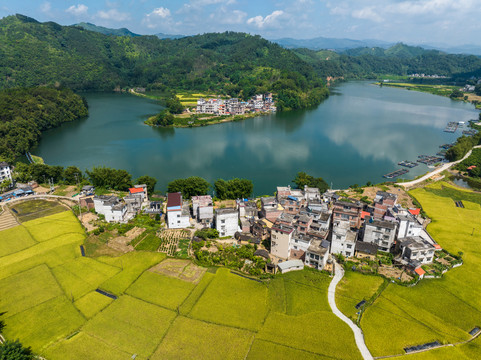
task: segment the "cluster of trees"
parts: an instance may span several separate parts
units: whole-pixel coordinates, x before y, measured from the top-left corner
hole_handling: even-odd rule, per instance
[[[177,179],[173,181],[168,184],[168,192],[170,193],[177,192],[181,192],[183,197],[186,199],[188,199],[193,196],[202,195],[206,195],[209,189],[210,185],[206,180],[197,176],[193,176],[188,178],[182,179]]]
[[[121,37],[109,36],[74,26],[61,26],[52,22],[40,23],[33,19],[20,15],[14,15],[0,20],[0,27],[5,30],[0,33],[0,65],[0,87],[27,86],[58,83],[75,90],[111,90],[115,88],[139,86],[166,91],[174,89],[206,92],[210,91],[245,99],[257,93],[271,91],[281,94],[281,109],[305,107],[317,103],[327,95],[327,90],[312,67],[292,52],[257,36],[233,32],[205,34],[172,40],[161,40],[154,36]],[[180,112],[178,99],[171,98],[167,106],[172,114]]]
[[[33,180],[39,183],[45,183],[50,180],[57,184],[75,185],[78,183],[83,185],[89,183],[98,188],[102,188],[123,191],[127,191],[134,183],[132,179],[132,175],[125,170],[102,167],[95,167],[91,170],[86,170],[85,174],[77,166],[70,166],[66,168],[59,166],[53,166],[45,164],[27,164],[18,162],[15,168],[15,179],[20,182],[27,182]],[[148,193],[153,193],[157,180],[151,176],[145,175],[138,178],[135,182],[135,184],[146,184]]]
[[[0,159],[12,162],[18,157],[23,155],[38,143],[42,131],[55,127],[63,123],[75,120],[88,115],[88,110],[85,100],[68,89],[59,89],[44,87],[22,88],[0,90]]]
[[[251,180],[235,178],[234,179],[228,180],[219,179],[214,182],[214,188],[216,197],[222,200],[229,199],[238,199],[247,198],[251,196],[253,191],[253,184]]]
[[[479,132],[473,136],[462,136],[457,139],[454,146],[447,150],[445,157],[450,161],[454,161],[462,159],[472,148],[474,146],[481,144],[481,132]],[[481,127],[475,126],[475,129],[481,130]],[[481,122],[481,112],[479,115],[479,119]]]
[[[473,149],[472,154],[465,160],[457,165],[456,164],[456,169],[462,171],[466,171],[468,172],[470,176],[477,178],[481,178],[481,149]],[[467,169],[472,166],[476,166],[475,167],[468,170]]]
[[[194,235],[204,240],[212,239],[216,239],[219,238],[219,233],[216,229],[208,228],[203,228],[205,229],[197,230]]]
[[[152,125],[161,126],[168,126],[173,125],[174,121],[174,117],[170,112],[169,110],[165,109],[158,114],[152,118],[151,123]]]
[[[295,179],[291,181],[296,184],[299,189],[303,189],[306,185],[309,187],[318,188],[321,194],[325,192],[329,187],[329,186],[321,177],[317,178],[314,177],[304,172],[298,172],[295,178]]]

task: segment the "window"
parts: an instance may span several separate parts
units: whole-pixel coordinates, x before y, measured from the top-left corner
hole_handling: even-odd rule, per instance
[[[351,252],[346,252],[346,257],[350,257],[351,256]]]
[[[180,220],[179,221],[178,219],[177,224],[180,224]]]
[[[430,257],[425,259],[427,260],[425,261],[429,262],[433,259]]]
[[[341,240],[341,236],[340,235],[336,235],[336,239],[339,240]]]
[[[347,247],[347,249],[351,249],[352,247],[352,245],[348,244]]]
[[[180,218],[180,214],[177,214],[177,218]]]
[[[222,219],[221,222],[223,225],[225,223],[225,219]]]
[[[299,248],[296,246],[294,246],[294,249],[297,250]]]

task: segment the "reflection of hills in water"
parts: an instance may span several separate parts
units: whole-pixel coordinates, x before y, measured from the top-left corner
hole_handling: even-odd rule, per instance
[[[453,142],[459,134],[444,133],[443,129],[449,121],[465,121],[478,116],[473,106],[442,97],[399,89],[373,86],[368,81],[339,84],[327,100],[315,109],[279,113],[241,121],[194,128],[153,128],[143,124],[145,116],[157,113],[161,108],[150,100],[127,95],[105,94],[86,94],[91,115],[88,119],[66,124],[59,128],[46,132],[37,150],[31,153],[42,156],[51,165],[77,165],[83,169],[101,165],[126,169],[135,177],[147,174],[158,178],[159,189],[165,189],[167,183],[173,179],[197,175],[212,181],[218,178],[228,179],[234,177],[248,178],[254,181],[256,193],[272,193],[277,185],[288,185],[298,171],[305,171],[324,178],[336,187],[344,187],[354,183],[382,182],[382,176],[399,168],[398,161],[415,160],[419,154],[435,155],[440,145]],[[412,178],[428,170],[424,164],[410,170],[403,178]]]

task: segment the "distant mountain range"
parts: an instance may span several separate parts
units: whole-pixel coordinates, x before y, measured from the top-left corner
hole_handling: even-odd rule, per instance
[[[83,28],[87,30],[97,32],[105,35],[116,36],[121,36],[136,37],[141,35],[132,32],[126,28],[115,29],[103,27],[104,26],[98,26],[94,24],[90,23],[80,22],[82,23],[74,24],[74,26],[78,26]],[[169,34],[159,33],[154,35],[161,39],[177,39],[185,37],[184,35],[175,35]]]
[[[328,49],[337,52],[345,52],[348,50],[358,48],[382,48],[386,49],[391,47],[397,43],[377,40],[360,40],[317,37],[310,39],[295,39],[291,38],[271,39],[269,40],[287,48],[306,48],[312,50],[317,50]],[[477,45],[467,45],[451,46],[444,44],[409,44],[415,46],[430,50],[439,50],[447,53],[458,54],[466,54],[481,55],[481,46]]]

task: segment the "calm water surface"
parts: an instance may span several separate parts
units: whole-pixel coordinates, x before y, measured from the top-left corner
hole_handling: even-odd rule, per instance
[[[171,129],[151,128],[142,123],[147,117],[158,112],[162,108],[153,101],[125,94],[86,94],[90,113],[88,118],[46,132],[34,154],[42,157],[51,165],[76,165],[83,169],[101,165],[128,170],[135,177],[147,174],[158,178],[158,189],[164,190],[170,180],[196,175],[203,177],[211,182],[218,178],[242,177],[253,180],[255,194],[274,193],[276,185],[288,185],[298,171],[305,171],[315,176],[321,176],[335,188],[343,188],[355,183],[360,184],[383,181],[382,175],[400,168],[397,164],[400,160],[416,160],[419,154],[435,155],[441,144],[452,142],[462,133],[460,129],[454,134],[444,133],[443,129],[449,121],[467,121],[478,117],[478,113],[472,105],[429,94],[372,85],[368,82],[349,82],[336,87],[329,98],[315,109],[275,114],[242,121],[197,128]],[[419,165],[403,177],[409,179],[429,170],[425,165]]]

